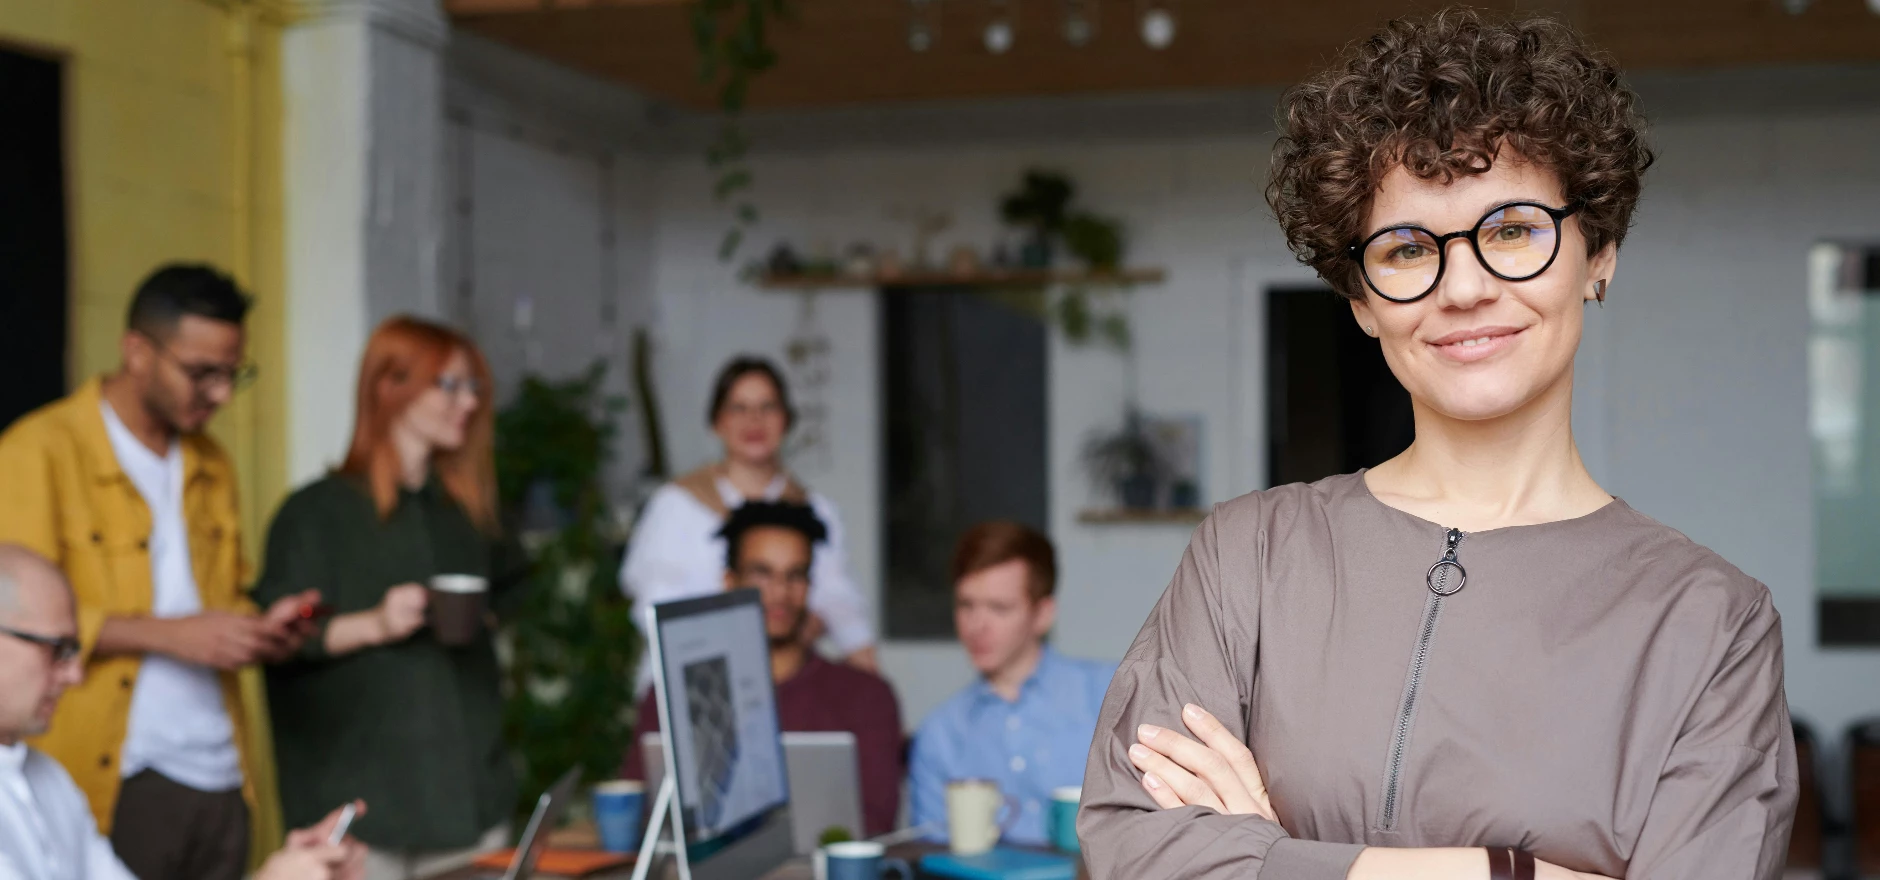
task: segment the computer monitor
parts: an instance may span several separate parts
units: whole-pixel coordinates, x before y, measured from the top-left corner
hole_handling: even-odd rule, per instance
[[[674,779],[689,873],[700,880],[754,877],[788,860],[792,854],[788,774],[777,711],[763,611],[757,590],[745,589],[653,606],[652,656],[656,666],[655,691],[665,749],[665,777]]]
[[[798,855],[810,855],[819,847],[822,835],[831,828],[843,828],[851,838],[860,839],[864,834],[857,741],[853,733],[845,731],[813,732],[783,732],[789,788],[794,849]],[[641,744],[647,789],[656,791],[665,775],[664,741],[657,731],[643,734]]]

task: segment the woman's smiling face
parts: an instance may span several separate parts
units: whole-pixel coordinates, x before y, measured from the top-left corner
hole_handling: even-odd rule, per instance
[[[1595,297],[1595,282],[1611,279],[1616,250],[1611,245],[1590,256],[1575,217],[1560,221],[1558,254],[1543,273],[1523,281],[1507,281],[1487,271],[1464,236],[1446,242],[1446,265],[1433,292],[1409,304],[1385,300],[1367,286],[1364,300],[1351,303],[1355,318],[1378,340],[1393,373],[1418,403],[1450,418],[1472,421],[1498,418],[1517,411],[1554,389],[1571,386],[1573,360],[1581,337],[1584,303]],[[1458,176],[1450,182],[1418,179],[1399,167],[1386,176],[1371,203],[1361,239],[1381,229],[1406,224],[1422,227],[1439,235],[1473,228],[1489,212],[1513,202],[1533,202],[1560,209],[1567,205],[1559,176],[1504,149],[1485,173]]]

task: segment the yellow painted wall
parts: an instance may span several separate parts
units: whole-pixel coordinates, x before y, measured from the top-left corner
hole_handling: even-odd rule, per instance
[[[282,300],[280,35],[286,3],[276,0],[0,0],[0,45],[62,60],[64,66],[72,328],[68,363],[73,382],[114,368],[126,307],[136,284],[155,267],[170,260],[203,260],[230,272],[257,297],[249,322],[250,354],[261,368],[260,380],[219,415],[211,429],[232,453],[238,468],[249,552],[259,551],[265,521],[286,490],[284,304]],[[276,846],[281,837],[270,763],[257,781],[264,801],[256,822],[257,853]],[[262,755],[272,755],[265,724],[257,724]],[[244,682],[258,698],[258,680]]]

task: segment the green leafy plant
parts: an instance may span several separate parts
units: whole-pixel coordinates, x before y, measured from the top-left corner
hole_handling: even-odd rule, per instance
[[[628,604],[614,581],[620,549],[606,535],[607,506],[601,480],[624,401],[602,395],[603,363],[580,376],[559,382],[527,377],[514,400],[496,418],[496,460],[500,498],[508,521],[524,523],[523,542],[534,564],[524,604],[499,634],[505,686],[504,734],[518,761],[521,778],[519,816],[567,767],[580,766],[587,781],[611,778],[631,743],[634,671],[641,643]]]
[[[1004,197],[1001,202],[1001,216],[1009,224],[1028,228],[1047,235],[1059,232],[1064,226],[1067,208],[1075,193],[1075,186],[1066,175],[1059,172],[1034,169],[1025,172],[1020,189]]]
[[[1114,492],[1126,507],[1143,508],[1152,506],[1155,485],[1172,470],[1149,432],[1148,421],[1132,406],[1126,411],[1121,427],[1108,431],[1095,431],[1087,436],[1081,455],[1081,460],[1092,483],[1101,488]]]
[[[1067,248],[1072,254],[1085,262],[1091,270],[1106,272],[1115,271],[1121,266],[1124,250],[1123,230],[1120,221],[1080,211],[1071,214],[1064,223],[1062,234]]]
[[[750,143],[739,122],[754,77],[775,66],[779,58],[767,39],[771,23],[793,16],[792,0],[695,0],[691,5],[691,27],[699,62],[698,75],[701,82],[714,89],[724,121],[706,153],[707,163],[716,174],[712,189],[715,200],[733,210],[734,223],[721,240],[719,256],[724,262],[734,258],[748,228],[758,221],[758,210],[749,197],[755,179],[746,161]]]
[[[1126,247],[1126,237],[1121,221],[1073,207],[1077,190],[1075,183],[1062,172],[1032,168],[1024,173],[1020,187],[1000,200],[1000,215],[1006,223],[1028,230],[1032,235],[1023,248],[1024,262],[1042,268],[1049,266],[1052,242],[1061,240],[1067,250],[1095,273],[1116,272],[1122,265]],[[1080,346],[1098,340],[1122,352],[1130,351],[1132,339],[1127,313],[1120,295],[1128,286],[1095,280],[1090,283],[1069,283],[1054,292],[1040,288],[1019,292],[1038,303],[1034,311],[1055,321],[1069,343]]]
[[[841,826],[830,826],[821,833],[818,840],[818,846],[826,846],[837,843],[848,842],[854,840],[853,834],[848,828]]]

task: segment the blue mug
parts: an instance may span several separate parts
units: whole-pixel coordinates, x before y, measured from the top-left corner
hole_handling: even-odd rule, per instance
[[[615,853],[632,853],[638,850],[645,798],[643,782],[618,780],[596,784],[593,791],[593,813],[602,849]]]
[[[843,842],[828,845],[822,849],[826,880],[881,880],[886,873],[894,872],[903,880],[914,880],[915,876],[907,861],[885,857],[885,848],[881,843],[867,842]]]
[[[1054,788],[1049,816],[1048,833],[1052,843],[1060,852],[1079,853],[1080,847],[1076,827],[1076,823],[1081,795],[1081,786]]]

